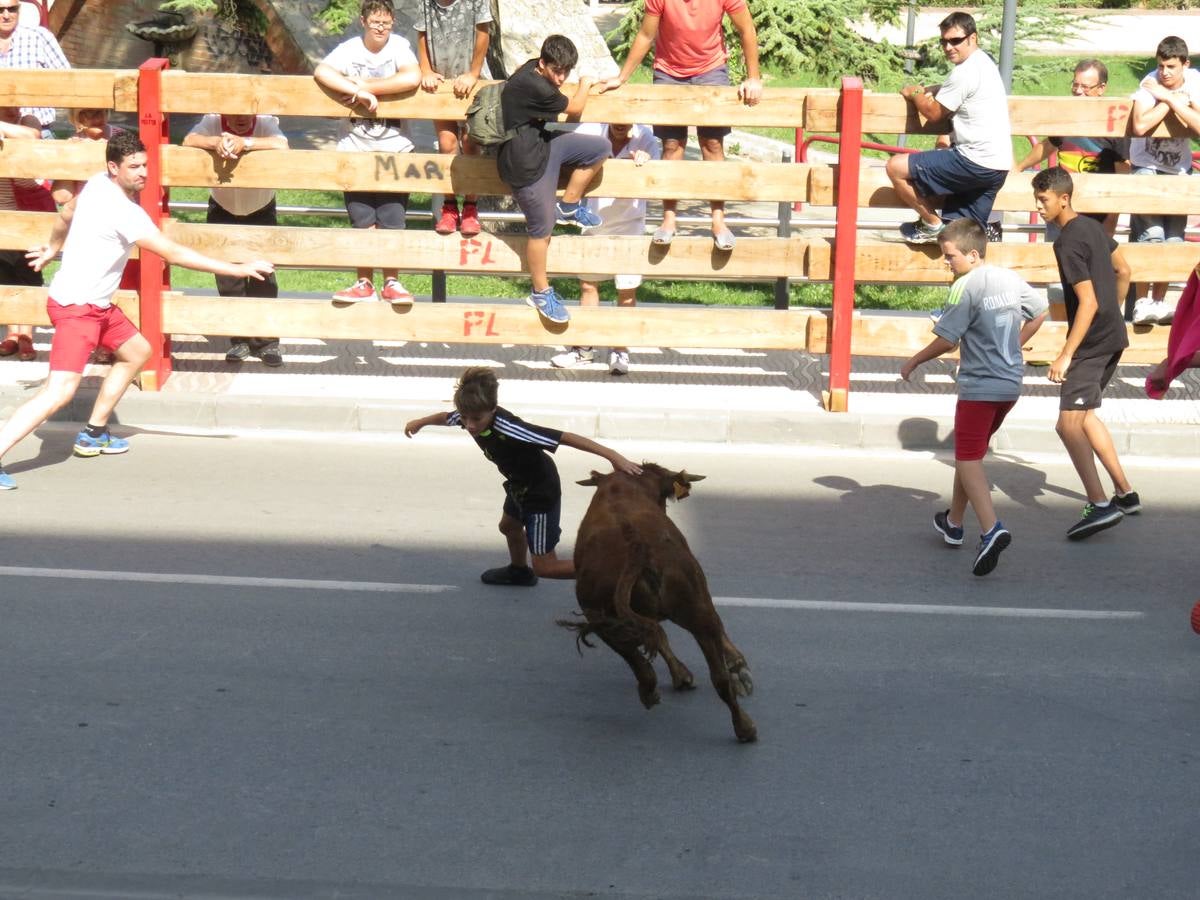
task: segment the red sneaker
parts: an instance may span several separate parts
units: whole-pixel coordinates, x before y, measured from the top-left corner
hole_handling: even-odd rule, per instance
[[[361,278],[348,288],[333,293],[332,297],[333,301],[350,303],[368,301],[375,301],[379,299],[371,279]]]
[[[396,278],[388,278],[381,293],[382,299],[396,306],[406,306],[413,304],[413,296]]]
[[[477,207],[475,203],[465,203],[463,207],[461,219],[459,225],[459,230],[462,236],[467,237],[472,237],[478,235],[481,230],[481,224],[478,215]]]
[[[1192,610],[1191,617],[1191,625],[1194,631],[1198,634],[1200,634],[1200,603],[1196,603]]]
[[[435,232],[442,235],[447,235],[452,234],[459,228],[459,211],[456,203],[447,203],[443,204],[440,216],[435,226]]]

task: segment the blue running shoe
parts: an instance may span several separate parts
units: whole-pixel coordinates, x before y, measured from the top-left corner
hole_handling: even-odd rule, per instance
[[[562,324],[569,321],[569,315],[562,298],[551,286],[544,291],[533,291],[526,300],[527,304],[536,309],[542,317],[553,323]]]
[[[77,437],[74,447],[74,455],[82,457],[94,457],[98,455],[113,455],[127,452],[130,446],[128,440],[114,437],[107,430],[98,438],[94,438],[88,435],[86,431],[81,431]]]
[[[568,204],[559,201],[556,205],[557,223],[564,225],[569,225],[584,228],[593,228],[598,226],[603,222],[599,216],[582,203]]]
[[[0,467],[0,490],[15,490],[17,485],[14,479]]]
[[[1002,551],[1010,545],[1012,540],[1011,534],[998,520],[991,530],[981,536],[976,558],[973,567],[973,575],[978,576],[985,576],[995,569]]]
[[[949,510],[945,511],[936,513],[933,520],[935,528],[943,537],[946,544],[953,546],[962,546],[964,539],[964,530],[962,525],[955,526],[949,522]]]

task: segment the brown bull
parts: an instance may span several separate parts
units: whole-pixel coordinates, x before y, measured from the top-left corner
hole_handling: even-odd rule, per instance
[[[577,643],[593,646],[586,638],[594,633],[626,660],[637,678],[639,698],[647,709],[660,702],[652,661],[656,654],[663,657],[677,691],[694,687],[693,675],[672,652],[660,622],[668,619],[691,633],[704,653],[714,687],[729,708],[738,741],[756,741],[756,726],[738,704],[737,694],[749,695],[753,684],[743,655],[729,640],[713,603],[703,571],[680,531],[666,514],[666,498],[682,499],[690,494],[690,484],[704,478],[646,463],[641,475],[593,473],[579,484],[597,488],[580,528],[575,546],[576,596],[586,622],[559,620],[558,624],[576,631]]]

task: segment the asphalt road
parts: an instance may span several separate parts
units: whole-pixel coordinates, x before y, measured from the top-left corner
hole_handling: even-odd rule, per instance
[[[970,576],[970,551],[945,548],[929,523],[951,482],[948,462],[923,455],[770,453],[686,445],[622,445],[622,452],[709,476],[673,513],[705,566],[729,632],[749,658],[757,690],[745,704],[760,730],[757,745],[736,744],[727,714],[708,683],[644,712],[626,666],[605,648],[577,654],[571,636],[552,623],[575,608],[570,584],[544,582],[531,590],[484,588],[477,573],[502,561],[499,477],[462,434],[424,432],[414,442],[299,436],[137,434],[126,457],[69,459],[70,433],[49,429],[5,460],[21,487],[0,499],[0,898],[163,898],[734,898],[1195,897],[1198,875],[1200,640],[1186,623],[1197,589],[1194,530],[1200,499],[1199,466],[1128,460],[1146,512],[1081,545],[1062,538],[1082,503],[1063,457],[996,462],[997,506],[1016,539],[991,577]],[[572,537],[590,493],[570,483],[604,462],[564,449],[565,533]],[[693,641],[673,629],[674,648],[699,676],[704,667]]]

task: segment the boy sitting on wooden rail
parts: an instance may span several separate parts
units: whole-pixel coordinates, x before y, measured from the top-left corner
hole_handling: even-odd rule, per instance
[[[578,61],[578,51],[570,39],[562,35],[551,35],[543,42],[539,58],[526,61],[506,83],[500,96],[504,127],[513,135],[498,148],[497,163],[499,176],[512,188],[513,196],[525,216],[527,232],[527,260],[533,291],[526,301],[548,321],[563,324],[570,319],[562,297],[550,286],[546,266],[551,233],[557,220],[583,227],[593,227],[601,223],[599,217],[580,202],[584,191],[610,155],[609,141],[599,136],[547,130],[544,125],[564,112],[568,119],[578,119],[584,108],[594,79],[581,77],[574,95],[570,99],[559,90]],[[560,202],[555,203],[560,172],[565,168],[571,172]]]

